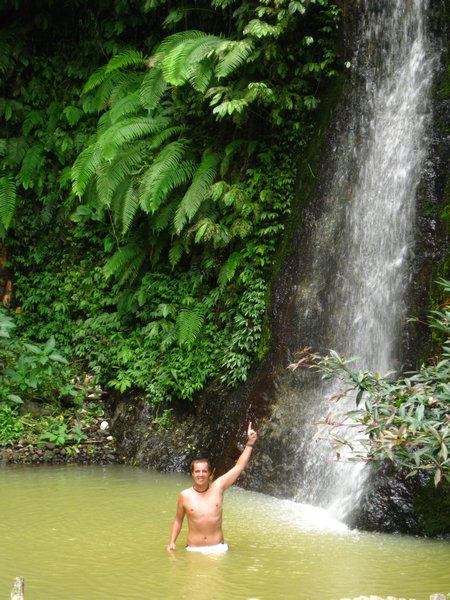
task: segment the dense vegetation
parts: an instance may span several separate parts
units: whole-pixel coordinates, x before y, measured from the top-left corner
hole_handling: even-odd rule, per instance
[[[68,3],[2,0],[0,16],[5,25],[0,34],[0,229],[5,292],[1,316],[2,414],[10,432],[3,441],[18,438],[21,425],[11,419],[21,402],[30,399],[60,407],[81,401],[76,385],[88,375],[104,388],[146,398],[155,405],[168,406],[171,400],[189,400],[208,383],[216,379],[231,387],[244,380],[252,361],[266,349],[263,325],[274,253],[292,204],[297,158],[313,132],[312,117],[328,80],[344,67],[336,56],[339,11],[331,0],[255,1],[206,0],[194,3],[167,3],[162,0],[78,0]]]

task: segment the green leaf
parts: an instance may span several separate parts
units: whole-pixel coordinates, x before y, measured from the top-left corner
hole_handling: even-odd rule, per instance
[[[201,162],[194,174],[191,184],[185,194],[175,215],[174,224],[177,232],[179,233],[189,219],[190,221],[198,210],[201,205],[209,195],[213,183],[217,173],[217,168],[222,156],[217,153],[205,153]]]
[[[0,221],[6,232],[10,226],[15,213],[17,199],[16,190],[16,186],[14,178],[9,175],[0,178]]]

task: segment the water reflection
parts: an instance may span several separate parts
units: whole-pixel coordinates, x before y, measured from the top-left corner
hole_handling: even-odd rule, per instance
[[[146,598],[169,600],[282,600],[332,600],[365,594],[394,595],[425,600],[433,592],[449,593],[450,543],[397,536],[364,534],[349,530],[322,510],[234,488],[225,495],[224,532],[231,551],[225,555],[201,555],[184,551],[185,530],[180,534],[177,552],[171,555],[165,550],[179,491],[189,485],[189,478],[179,475],[165,475],[124,467],[24,467],[0,469],[0,598],[8,598],[16,575],[25,576],[27,597],[31,600],[139,600]]]

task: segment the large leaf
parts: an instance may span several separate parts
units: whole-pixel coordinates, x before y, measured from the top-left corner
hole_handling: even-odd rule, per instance
[[[16,191],[16,185],[13,177],[9,175],[0,178],[0,222],[6,231],[8,229],[12,221],[15,211],[17,198]]]
[[[185,194],[176,213],[174,220],[175,229],[179,233],[189,219],[190,221],[201,205],[208,196],[212,185],[216,177],[218,165],[221,159],[221,155],[217,153],[206,153],[203,158],[193,177],[192,182]]]

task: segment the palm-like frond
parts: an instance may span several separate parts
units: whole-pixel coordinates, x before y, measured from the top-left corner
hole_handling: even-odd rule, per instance
[[[196,30],[189,30],[185,31],[178,32],[167,37],[163,40],[156,50],[155,54],[151,58],[154,64],[156,64],[163,60],[168,53],[174,48],[180,44],[192,39],[205,37],[203,36],[207,35],[202,31]]]
[[[122,284],[126,282],[131,283],[135,280],[145,260],[145,253],[141,244],[137,242],[132,242],[129,244],[121,248],[114,253],[107,262],[104,267],[104,272],[106,277],[110,277],[113,276],[117,278],[120,284]]]
[[[173,222],[173,218],[177,207],[179,203],[179,198],[175,198],[163,205],[159,209],[154,215],[151,222],[152,230],[158,232],[169,228],[169,225]]]
[[[184,140],[178,140],[167,145],[163,148],[145,174],[142,180],[139,192],[141,206],[145,212],[151,213],[155,213],[164,199],[168,197],[173,190],[185,184],[192,176],[194,169],[193,162],[184,160],[184,156],[187,148],[187,142]]]
[[[149,148],[153,150],[158,148],[162,145],[166,143],[169,139],[177,135],[183,134],[188,129],[184,126],[172,126],[174,127],[169,127],[154,135],[150,141]]]
[[[192,218],[198,210],[200,206],[208,196],[217,173],[217,166],[221,159],[221,155],[217,153],[206,153],[195,173],[191,184],[184,196],[175,215],[174,221],[175,229],[179,233],[188,220]]]
[[[0,178],[0,222],[6,231],[8,229],[14,216],[17,198],[16,193],[16,184],[13,177],[9,175]]]
[[[111,162],[103,162],[97,170],[96,181],[97,194],[99,203],[104,206],[109,206],[111,202],[112,198],[118,187],[124,180],[132,177],[140,167],[144,161],[148,156],[148,145],[146,141],[139,141],[131,145],[124,147]]]
[[[168,88],[168,84],[159,66],[155,66],[146,74],[142,82],[139,93],[139,96],[142,106],[150,111],[154,110],[158,105],[163,95]]]
[[[39,143],[30,147],[27,151],[23,159],[19,177],[24,188],[27,189],[32,187],[35,181],[36,173],[42,165],[44,161],[44,155],[42,146]]]
[[[127,67],[132,66],[143,65],[144,59],[142,53],[133,49],[127,49],[112,57],[110,61],[105,65],[96,70],[91,76],[83,87],[82,94],[84,94],[94,89],[104,82],[105,80],[110,74]]]
[[[73,166],[72,170],[73,192],[81,198],[85,190],[88,183],[102,162],[103,158],[101,150],[97,144],[93,143],[85,148],[78,156]]]
[[[121,203],[120,210],[122,225],[122,235],[126,234],[129,229],[134,218],[139,208],[139,197],[137,189],[134,187],[133,182],[130,181],[125,192],[121,196]]]
[[[182,309],[178,315],[176,323],[176,328],[178,336],[178,341],[179,345],[184,345],[191,347],[197,338],[203,326],[205,318],[205,311],[203,305],[197,305],[191,308]]]
[[[180,260],[184,250],[183,239],[177,238],[174,242],[170,249],[168,254],[169,256],[169,261],[171,266],[174,267],[177,265]]]
[[[180,43],[169,52],[162,62],[162,70],[165,78],[170,84],[180,86],[189,80],[193,84],[199,85],[201,89],[200,91],[204,91],[204,84],[205,80],[209,81],[213,72],[211,62],[202,64],[202,74],[199,73],[199,64],[224,42],[221,37],[205,34],[203,36],[190,39]]]
[[[169,124],[169,119],[161,116],[156,118],[137,116],[139,117],[128,117],[112,125],[99,137],[98,144],[102,151],[105,160],[113,160],[121,146],[137,140],[143,137],[159,132]]]
[[[129,117],[131,115],[136,115],[142,108],[139,98],[138,92],[134,92],[127,95],[117,102],[114,105],[109,112],[110,114],[111,123],[114,124],[125,117]]]
[[[229,257],[227,261],[220,270],[218,278],[219,286],[223,287],[234,277],[236,270],[242,262],[242,257],[241,253],[237,252],[233,252]]]
[[[217,64],[215,73],[218,78],[222,78],[228,76],[248,60],[254,51],[255,47],[253,41],[249,39],[244,39],[237,41],[228,41],[223,43],[223,54]]]

